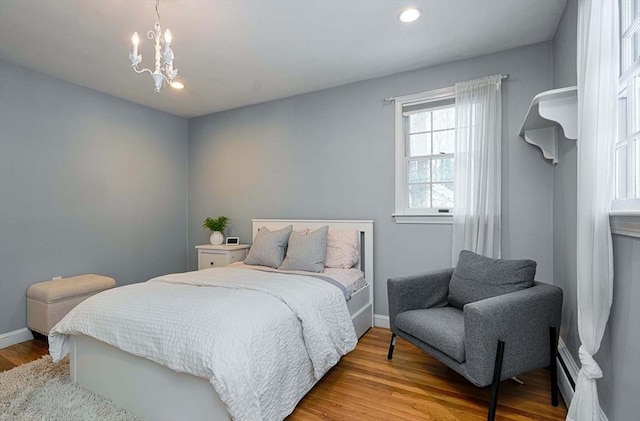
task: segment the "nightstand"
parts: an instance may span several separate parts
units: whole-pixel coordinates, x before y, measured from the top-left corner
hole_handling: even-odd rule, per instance
[[[221,267],[226,266],[232,263],[244,260],[251,245],[242,244],[238,245],[209,245],[199,245],[195,247],[198,251],[198,270],[215,267]]]

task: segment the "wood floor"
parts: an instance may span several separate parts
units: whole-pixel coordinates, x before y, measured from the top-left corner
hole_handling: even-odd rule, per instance
[[[20,343],[6,348],[0,349],[0,372],[5,371],[40,358],[48,353],[48,344],[45,336],[38,336],[36,339]]]
[[[337,420],[365,420],[369,421],[412,420],[464,421],[486,419],[490,388],[477,388],[456,373],[398,337],[393,359],[389,362],[386,358],[390,333],[387,329],[374,328],[361,338],[356,350],[346,356],[307,394],[287,420],[292,421]],[[519,376],[524,385],[508,380],[501,383],[496,420],[565,420],[567,411],[562,399],[558,407],[551,406],[548,370],[542,369]],[[37,339],[0,350],[0,372],[39,358],[48,353],[46,340]]]

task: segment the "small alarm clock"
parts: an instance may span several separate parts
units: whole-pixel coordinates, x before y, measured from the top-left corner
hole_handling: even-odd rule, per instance
[[[239,239],[239,237],[227,237],[226,240],[226,245],[238,245],[240,244]]]

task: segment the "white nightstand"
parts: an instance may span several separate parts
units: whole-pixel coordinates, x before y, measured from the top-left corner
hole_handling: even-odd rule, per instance
[[[242,244],[238,245],[209,245],[199,245],[195,247],[198,251],[198,270],[215,267],[222,267],[232,263],[244,260],[251,245]]]

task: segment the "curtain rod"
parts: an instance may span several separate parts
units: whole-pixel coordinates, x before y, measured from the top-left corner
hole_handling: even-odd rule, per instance
[[[384,98],[385,103],[386,102],[393,102],[399,97],[404,96],[406,95],[401,95],[396,97],[392,97]],[[501,80],[504,80],[509,79],[510,75],[511,74],[501,74]],[[431,91],[426,91],[424,92],[423,92],[415,94],[415,95],[419,95],[426,94]]]

